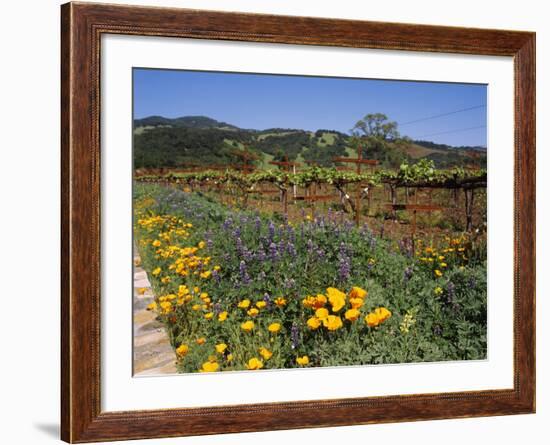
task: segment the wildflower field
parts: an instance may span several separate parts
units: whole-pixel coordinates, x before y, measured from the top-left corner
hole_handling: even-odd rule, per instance
[[[171,342],[180,372],[202,372],[438,361],[482,359],[486,358],[486,242],[466,235],[442,237],[436,244],[418,240],[415,245],[375,234],[366,223],[358,226],[331,211],[290,221],[284,215],[253,210],[239,210],[220,203],[207,194],[149,183],[135,183],[134,188],[134,230],[136,245],[154,290],[155,302],[148,307],[163,322]]]

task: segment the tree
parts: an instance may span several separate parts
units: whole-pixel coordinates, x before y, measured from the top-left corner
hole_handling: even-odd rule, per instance
[[[395,140],[399,138],[399,133],[397,130],[397,123],[393,121],[389,121],[387,116],[382,113],[375,113],[373,114],[367,114],[364,118],[359,120],[352,129],[351,131],[354,136],[371,139],[372,138],[384,141]]]
[[[368,152],[363,151],[363,157],[367,157],[379,160],[384,167],[395,167],[408,158],[403,149],[404,146],[410,144],[410,140],[406,137],[401,137],[397,129],[397,123],[389,120],[385,114],[381,113],[376,113],[372,114],[368,114],[363,118],[359,120],[351,130],[352,136],[350,145],[356,149],[360,146]]]

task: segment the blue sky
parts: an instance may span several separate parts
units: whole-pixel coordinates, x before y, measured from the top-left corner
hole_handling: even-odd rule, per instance
[[[134,118],[141,118],[153,115],[168,117],[178,117],[190,115],[203,115],[241,127],[250,129],[283,128],[298,128],[307,130],[332,129],[348,133],[360,117],[370,113],[385,113],[389,119],[398,122],[401,135],[452,145],[486,145],[486,85],[425,82],[295,76],[142,69],[134,69]],[[430,119],[431,117],[447,113],[451,114]]]

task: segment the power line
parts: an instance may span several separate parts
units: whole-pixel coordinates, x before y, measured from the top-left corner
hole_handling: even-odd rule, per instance
[[[429,134],[423,135],[415,138],[416,140],[420,140],[421,138],[439,135],[454,133],[466,131],[483,128],[486,128],[486,125],[483,125],[479,126],[464,128],[447,131]]]
[[[415,123],[424,121],[455,114],[463,112],[486,107],[486,104],[482,104],[475,106],[461,109],[448,112],[431,116],[414,120],[403,123],[400,123],[399,126],[402,126]]]

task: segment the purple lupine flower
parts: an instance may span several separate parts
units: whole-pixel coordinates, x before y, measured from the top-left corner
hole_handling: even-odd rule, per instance
[[[216,316],[220,313],[222,312],[220,303],[218,302],[213,305],[213,311]]]
[[[287,235],[289,240],[293,243],[296,241],[296,235],[294,230],[292,226],[288,225],[290,226],[287,226]]]
[[[248,248],[244,247],[242,253],[242,255],[244,259],[246,262],[250,262],[253,258],[253,254],[252,253]]]
[[[266,276],[265,272],[264,271],[260,271],[257,277],[257,281],[259,282],[263,282],[265,280]]]
[[[232,221],[231,217],[228,217],[224,222],[222,228],[227,231],[228,230],[232,227],[233,223],[233,219]]]
[[[212,276],[218,285],[221,281],[221,278],[218,271],[214,269],[212,272]]]
[[[261,262],[264,262],[266,259],[266,255],[265,251],[262,246],[258,251],[255,256],[255,258]]]
[[[351,267],[349,259],[347,256],[340,256],[339,261],[339,277],[341,281],[345,281],[350,277]]]
[[[295,246],[292,242],[288,242],[287,245],[287,251],[291,257],[295,257],[297,256],[297,252]]]
[[[369,245],[371,249],[371,250],[375,249],[376,245],[377,242],[375,237],[374,237],[371,232],[370,236]]]
[[[447,284],[446,289],[447,287],[447,303],[450,304],[454,302],[455,292],[455,285],[450,280]]]
[[[240,227],[239,227],[235,228],[235,229],[233,233],[233,236],[236,238],[240,238],[241,234],[241,230]]]
[[[213,245],[213,240],[211,239],[212,235],[212,232],[209,230],[206,235],[206,242],[208,249],[212,249]]]
[[[294,279],[290,278],[291,279],[286,279],[284,283],[283,282],[283,287],[287,289],[291,289],[295,287],[296,284]]]
[[[413,274],[413,268],[412,266],[408,266],[404,271],[403,278],[405,282],[408,282],[411,278]]]
[[[277,246],[276,244],[272,242],[269,246],[269,255],[272,260],[275,261],[278,259],[278,255]]]
[[[409,258],[413,256],[414,243],[411,239],[405,238],[407,239],[399,240],[398,243],[399,247],[402,253],[409,257]]]
[[[325,252],[322,248],[318,248],[316,252],[318,259],[322,260],[323,259],[325,258]]]
[[[242,241],[240,237],[237,237],[236,240],[236,250],[239,256],[243,256],[243,246]]]
[[[266,303],[266,307],[269,308],[271,308],[272,304],[271,298],[269,294],[267,293],[265,293],[263,297],[263,301]]]
[[[291,345],[292,349],[296,349],[299,346],[300,342],[299,335],[299,331],[298,327],[296,323],[293,323],[291,329]]]
[[[284,256],[286,249],[286,245],[285,241],[281,239],[278,245],[278,247],[279,253],[281,257]]]
[[[275,226],[272,220],[270,220],[268,225],[268,229],[269,241],[272,242],[273,242],[275,235]]]
[[[349,278],[351,270],[351,260],[348,255],[345,243],[341,243],[340,246],[338,255],[339,265],[339,277],[341,281],[345,281]]]
[[[241,261],[239,267],[239,271],[242,282],[245,285],[250,283],[250,278],[247,271],[246,263],[243,261]]]

